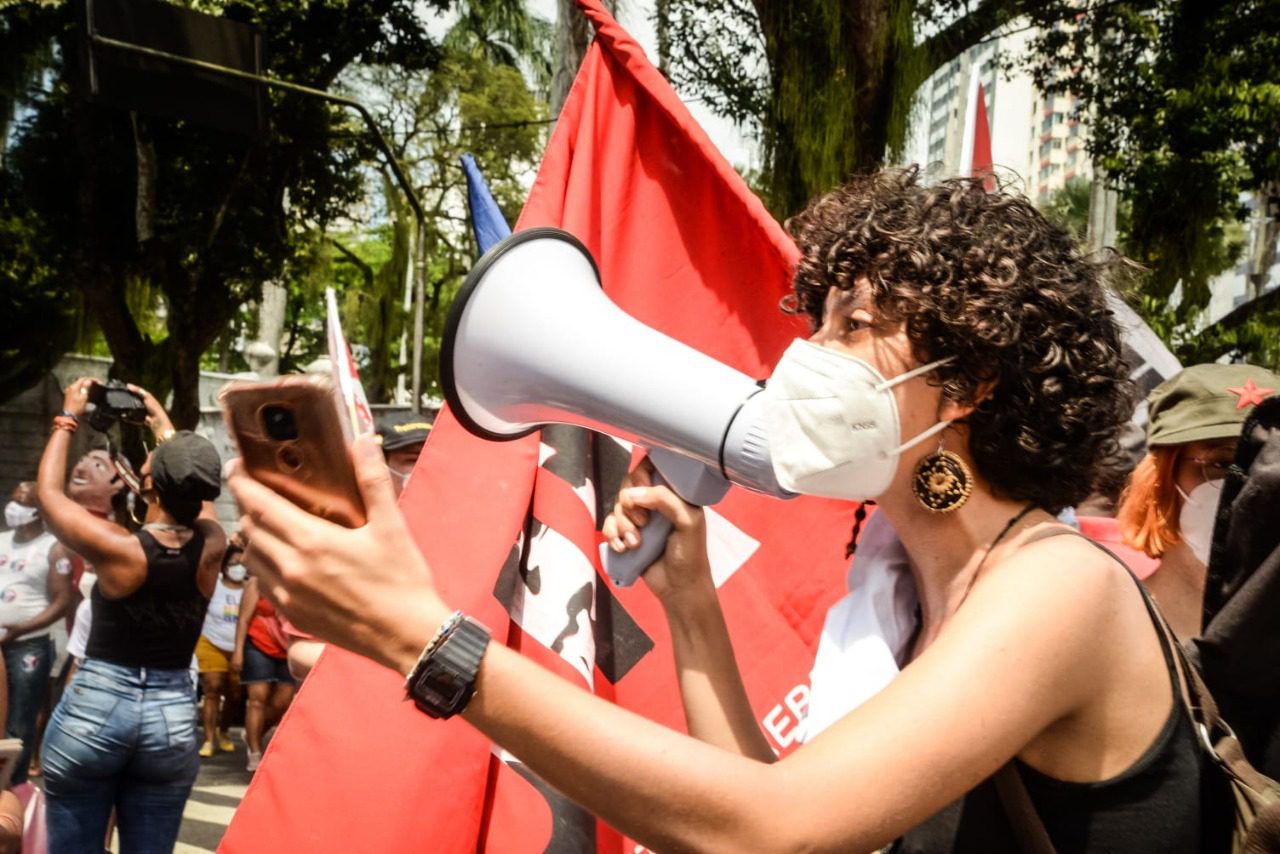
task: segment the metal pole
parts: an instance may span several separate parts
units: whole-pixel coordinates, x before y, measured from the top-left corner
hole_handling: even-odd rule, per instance
[[[425,259],[422,245],[426,229],[426,215],[409,180],[401,168],[373,117],[364,105],[356,100],[317,89],[263,75],[258,75],[208,62],[122,41],[94,33],[89,36],[93,43],[127,52],[156,58],[219,75],[245,80],[295,93],[313,97],[357,111],[373,136],[397,182],[405,193],[416,219],[419,241],[415,266],[415,338],[413,352],[414,399],[413,411],[420,412],[423,315],[424,309],[424,281]]]
[[[415,413],[421,413],[422,376],[421,351],[424,334],[425,271],[426,261],[426,237],[424,225],[420,221],[415,242],[414,263],[414,285],[415,299],[414,322],[414,361],[412,373],[412,393],[411,410]]]

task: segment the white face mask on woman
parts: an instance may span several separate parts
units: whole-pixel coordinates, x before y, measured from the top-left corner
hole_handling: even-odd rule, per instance
[[[892,388],[949,362],[951,358],[937,360],[887,380],[872,365],[860,359],[798,338],[789,347],[766,384],[766,417],[771,455],[776,478],[783,488],[795,493],[857,501],[873,500],[890,487],[901,453],[944,430],[952,422],[942,421],[902,444],[899,414]]]
[[[246,577],[246,568],[241,564],[230,564],[226,570],[226,575],[229,580],[236,583],[243,582]]]
[[[1179,525],[1180,535],[1197,559],[1207,566],[1209,560],[1217,509],[1221,497],[1223,484],[1223,480],[1213,480],[1202,483],[1194,488],[1189,494],[1176,487],[1184,502],[1180,512]]]
[[[9,501],[5,506],[4,512],[6,525],[11,529],[27,525],[35,521],[40,516],[37,508],[27,506],[15,501]]]

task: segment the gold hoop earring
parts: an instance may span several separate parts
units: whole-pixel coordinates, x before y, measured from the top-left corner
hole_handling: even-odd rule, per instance
[[[940,441],[937,451],[921,459],[915,468],[911,482],[912,490],[918,502],[926,509],[935,513],[947,513],[956,510],[966,502],[972,493],[973,479],[971,471],[963,459],[953,452],[946,451]]]

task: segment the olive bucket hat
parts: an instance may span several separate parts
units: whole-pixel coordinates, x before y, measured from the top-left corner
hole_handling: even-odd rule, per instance
[[[1280,390],[1280,377],[1266,369],[1246,364],[1200,364],[1185,369],[1156,387],[1148,398],[1149,414],[1146,440],[1150,446],[1174,445],[1238,436],[1244,421],[1254,406]]]

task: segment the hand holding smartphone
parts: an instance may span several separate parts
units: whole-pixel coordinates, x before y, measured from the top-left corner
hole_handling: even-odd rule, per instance
[[[292,376],[269,382],[241,382],[229,384],[219,396],[226,424],[240,452],[244,472],[310,513],[349,528],[361,527],[367,521],[333,389],[328,381],[314,376]]]

